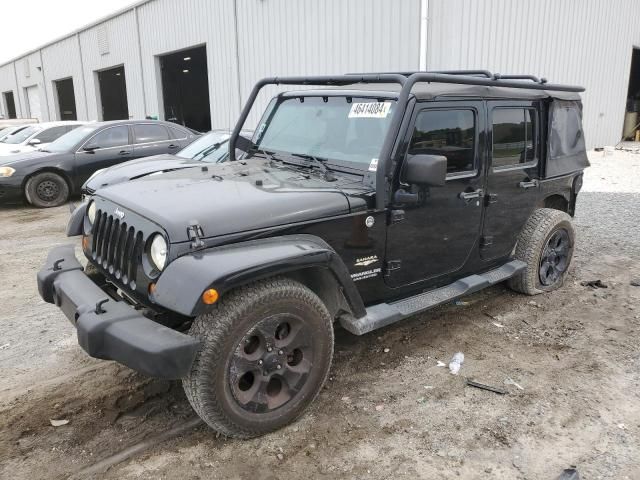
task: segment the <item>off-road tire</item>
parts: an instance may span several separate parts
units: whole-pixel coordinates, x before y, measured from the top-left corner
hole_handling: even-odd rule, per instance
[[[539,208],[531,215],[520,234],[515,251],[515,259],[525,262],[527,266],[524,270],[508,280],[508,284],[511,289],[529,295],[535,295],[554,290],[562,286],[567,275],[573,253],[575,242],[575,232],[571,222],[571,218],[566,212],[547,208]],[[566,263],[566,268],[553,284],[543,285],[540,278],[541,260],[544,250],[550,238],[557,232],[563,229],[567,232],[570,246]]]
[[[34,175],[26,181],[24,194],[26,199],[31,205],[41,208],[57,207],[64,204],[68,200],[70,192],[69,186],[64,178],[57,173],[45,171]]]
[[[188,333],[202,341],[202,347],[197,354],[190,372],[182,381],[187,398],[198,415],[212,428],[225,436],[239,438],[253,438],[281,428],[299,417],[320,391],[328,375],[333,355],[334,337],[332,319],[326,307],[316,294],[300,283],[287,278],[277,277],[241,287],[222,297],[212,312],[196,317]],[[231,375],[229,366],[245,335],[265,318],[292,311],[301,316],[312,331],[314,348],[313,365],[300,391],[283,405],[266,413],[254,413],[245,411],[233,395],[230,379]]]

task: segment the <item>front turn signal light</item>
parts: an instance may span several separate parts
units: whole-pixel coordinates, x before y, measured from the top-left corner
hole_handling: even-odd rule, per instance
[[[202,300],[204,304],[211,305],[215,303],[216,303],[219,298],[219,296],[218,292],[214,289],[208,289],[203,292],[202,296]]]
[[[82,247],[84,251],[89,251],[90,242],[89,241],[89,237],[87,236],[83,236],[82,239]]]

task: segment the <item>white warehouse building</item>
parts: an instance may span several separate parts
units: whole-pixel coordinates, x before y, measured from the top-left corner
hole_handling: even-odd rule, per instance
[[[583,94],[585,130],[588,146],[615,145],[622,135],[625,116],[632,122],[640,108],[640,55],[635,47],[640,47],[640,4],[635,0],[608,2],[601,0],[420,0],[145,0],[0,66],[0,114],[5,117],[33,117],[42,121],[64,119],[97,120],[152,117],[178,122],[199,130],[232,126],[256,79],[267,76],[454,69],[487,69],[497,73],[532,74],[548,78],[550,82],[583,85],[588,90]]]

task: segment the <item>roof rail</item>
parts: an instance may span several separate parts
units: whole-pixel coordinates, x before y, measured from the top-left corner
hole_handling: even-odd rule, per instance
[[[546,78],[539,78],[533,75],[503,75],[497,73],[493,75],[493,79],[498,80],[530,80],[536,83],[544,84],[548,83]]]
[[[433,71],[409,71],[387,72],[374,72],[377,74],[397,74],[402,75],[408,77],[414,74],[419,73],[435,73],[453,75],[483,76],[490,79],[494,78],[494,74],[487,70],[435,70]],[[373,74],[370,72],[368,73],[347,73],[347,75],[360,75]]]
[[[376,187],[376,209],[381,210],[386,207],[389,194],[386,182],[387,176],[392,163],[397,136],[401,126],[413,86],[418,83],[438,83],[472,85],[548,91],[582,92],[584,87],[543,83],[533,76],[502,76],[496,79],[494,76],[483,78],[469,74],[451,73],[417,72],[408,76],[398,73],[351,74],[347,75],[296,77],[277,77],[265,78],[257,82],[250,94],[242,110],[229,140],[229,161],[236,160],[236,145],[241,130],[261,89],[267,85],[312,85],[343,86],[361,83],[395,83],[401,86],[391,121],[380,152],[377,172],[365,175],[365,180]],[[524,82],[520,80],[532,80],[533,83]]]

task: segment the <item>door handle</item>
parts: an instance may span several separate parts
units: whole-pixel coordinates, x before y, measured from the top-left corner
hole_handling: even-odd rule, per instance
[[[123,150],[119,152],[118,155],[123,156],[128,155],[132,152],[129,151]]]
[[[466,201],[482,197],[484,193],[482,189],[478,189],[478,190],[467,192],[466,191],[459,193],[459,198]]]
[[[518,186],[523,189],[534,188],[538,187],[539,183],[538,180],[533,179],[535,180],[523,181],[519,182]]]

